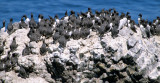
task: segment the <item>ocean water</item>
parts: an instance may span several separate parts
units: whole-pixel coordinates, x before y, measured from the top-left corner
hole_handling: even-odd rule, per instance
[[[137,23],[138,14],[142,12],[143,18],[147,19],[151,21],[154,19],[156,19],[157,16],[160,16],[160,1],[158,0],[0,0],[0,28],[2,25],[2,21],[5,20],[7,24],[8,23],[10,18],[13,18],[14,23],[15,22],[20,21],[22,15],[26,14],[29,18],[31,13],[31,11],[34,15],[35,20],[37,20],[38,14],[43,14],[45,18],[48,18],[48,14],[49,15],[54,17],[56,13],[60,17],[64,16],[64,14],[66,10],[68,11],[73,10],[76,12],[83,12],[87,11],[87,8],[90,7],[93,11],[97,10],[101,11],[100,10],[104,8],[108,10],[110,8],[115,8],[119,13],[123,12],[126,13],[127,11],[130,12],[131,18],[135,20]]]

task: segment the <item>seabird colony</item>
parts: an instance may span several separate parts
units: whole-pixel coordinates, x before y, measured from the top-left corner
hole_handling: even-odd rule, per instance
[[[57,14],[55,17],[49,16],[49,19],[45,18],[44,17],[43,15],[39,14],[38,17],[38,22],[36,22],[32,13],[31,14],[31,18],[29,18],[25,15],[23,15],[19,23],[18,24],[18,28],[14,28],[13,21],[12,17],[6,29],[5,22],[6,21],[3,21],[3,25],[0,31],[1,34],[6,34],[11,35],[18,29],[29,29],[29,31],[27,35],[30,40],[30,42],[34,42],[38,43],[39,41],[43,42],[41,47],[38,49],[41,55],[45,55],[48,52],[50,52],[49,45],[45,42],[45,38],[46,39],[52,38],[53,39],[52,43],[54,44],[59,43],[59,48],[62,49],[66,47],[67,40],[68,41],[72,39],[76,40],[81,39],[85,39],[89,38],[92,31],[97,33],[96,34],[101,38],[106,33],[110,33],[113,38],[119,37],[118,36],[119,31],[124,27],[122,26],[126,26],[130,29],[135,33],[137,33],[137,28],[140,28],[142,35],[143,38],[149,38],[153,36],[154,35],[159,35],[160,33],[160,18],[158,17],[152,22],[149,21],[142,18],[142,14],[139,14],[138,23],[137,25],[134,20],[132,20],[129,12],[119,14],[115,9],[111,9],[107,10],[103,9],[100,11],[95,10],[95,14],[94,15],[90,7],[87,12],[81,12],[76,14],[75,11],[71,10],[69,15],[67,11],[65,12],[65,16],[61,18],[59,18]],[[10,49],[8,52],[7,58],[1,60],[0,65],[0,71],[4,71],[2,70],[8,71],[13,67],[18,60],[17,57],[18,54],[14,53],[12,53],[14,51],[17,49],[18,45],[16,41],[16,37],[13,37],[13,39],[11,39]],[[25,56],[31,54],[32,54],[32,50],[31,46],[25,43],[25,47],[22,51],[22,55]],[[0,55],[1,57],[4,51],[4,46],[6,45],[6,41],[4,41],[0,43]],[[20,65],[20,76],[25,78],[27,77],[24,69]],[[11,53],[13,54],[12,55],[11,57]]]
[[[122,26],[126,26],[136,33],[136,25],[141,30],[143,39],[144,38],[149,38],[154,35],[159,35],[160,33],[160,18],[158,17],[152,22],[149,21],[142,18],[142,14],[139,14],[138,23],[137,25],[134,20],[132,20],[129,12],[125,13],[121,13],[121,16],[115,9],[111,9],[107,10],[103,9],[100,11],[95,10],[95,14],[94,15],[90,7],[87,12],[81,12],[76,14],[73,10],[70,11],[70,15],[69,16],[67,11],[65,12],[65,16],[61,18],[59,18],[57,14],[55,17],[49,16],[49,19],[45,19],[43,15],[39,14],[38,17],[38,22],[36,22],[32,13],[31,12],[31,17],[30,19],[25,15],[22,16],[21,21],[17,24],[19,24],[19,29],[26,28],[24,29],[30,28],[30,30],[28,34],[27,35],[29,39],[30,37],[30,42],[35,41],[37,44],[39,41],[43,41],[43,43],[40,49],[40,54],[45,54],[48,50],[49,52],[48,46],[45,42],[44,39],[53,38],[53,44],[59,42],[59,46],[63,48],[65,48],[66,44],[70,39],[74,39],[76,40],[81,39],[79,38],[85,39],[89,36],[91,31],[93,31],[97,33],[101,38],[105,32],[106,33],[111,32],[111,36],[114,38],[119,36],[118,35],[119,31],[124,27]],[[5,26],[5,20],[3,21],[3,25],[0,31],[0,33],[6,33],[10,35],[16,31],[18,29],[14,29],[13,24],[13,20],[12,17],[6,29]],[[10,46],[10,50],[9,52],[16,50],[17,46],[16,41],[16,37],[14,37],[12,42]],[[22,55],[26,55],[31,53],[30,49],[26,43],[26,48],[23,50]],[[4,50],[5,40],[0,46],[0,54],[2,54]]]

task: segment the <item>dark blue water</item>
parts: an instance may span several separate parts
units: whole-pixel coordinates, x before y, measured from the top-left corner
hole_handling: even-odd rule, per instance
[[[107,9],[111,8],[115,8],[118,12],[122,12],[126,13],[128,11],[134,20],[137,21],[138,15],[140,13],[142,13],[144,18],[150,20],[152,20],[156,18],[156,16],[160,16],[160,1],[158,0],[0,0],[0,26],[2,26],[2,21],[5,19],[8,24],[10,18],[13,18],[14,22],[19,21],[20,21],[21,16],[25,14],[30,17],[31,11],[37,19],[38,14],[43,14],[47,19],[48,17],[48,15],[53,16],[57,13],[60,17],[64,16],[64,12],[67,10],[68,11],[73,10],[77,12],[84,11],[82,12],[87,11],[88,6],[89,7],[92,8],[93,11],[98,10],[100,10],[104,8]]]

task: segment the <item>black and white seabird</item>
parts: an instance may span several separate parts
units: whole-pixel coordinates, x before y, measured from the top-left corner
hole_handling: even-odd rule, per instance
[[[22,16],[25,18],[25,23],[28,24],[29,24],[30,19],[25,15]]]
[[[118,25],[116,24],[117,25],[113,25],[113,29],[111,31],[111,35],[113,38],[118,37],[119,30],[118,29]]]
[[[160,35],[160,25],[157,25],[155,29],[156,35]]]
[[[40,13],[38,16],[38,22],[42,21],[41,20],[42,15]]]
[[[150,31],[152,35],[155,35],[156,31],[155,32],[156,26],[157,25],[153,25],[150,21],[149,24],[151,27]]]
[[[60,45],[60,47],[65,47],[66,45],[66,40],[64,36],[60,36],[60,39],[59,37],[58,41]]]
[[[0,65],[0,71],[3,71],[5,69],[5,65],[4,61],[1,60]]]
[[[92,12],[91,8],[88,8],[87,17],[90,18],[92,13]]]
[[[128,11],[126,16],[125,17],[123,13],[122,12],[121,18],[119,24],[118,30],[121,30],[123,27],[127,22],[127,15],[129,14]]]
[[[64,22],[67,23],[69,19],[69,17],[67,12],[66,10],[64,18]]]
[[[23,17],[22,19],[21,17],[21,22],[19,23],[19,27],[20,29],[25,28],[29,27],[28,26],[24,21]]]
[[[158,15],[157,18],[153,23],[155,25],[159,24],[160,22],[160,17]]]
[[[16,44],[16,40],[14,39],[17,37],[14,37],[12,42],[10,46],[10,51],[12,51],[16,50],[16,49],[18,46],[18,44]]]
[[[140,23],[142,19],[142,14],[137,15],[139,16],[138,21],[139,27],[140,25]]]
[[[25,56],[30,54],[31,52],[31,51],[30,47],[26,44],[24,45],[26,46],[24,50],[23,48],[22,55],[24,55]]]
[[[57,29],[53,36],[53,42],[54,40],[53,44],[54,43],[60,38],[60,33],[58,31]]]
[[[141,21],[140,24],[140,28],[142,35],[143,38],[146,38],[147,36],[146,31],[144,26],[146,25],[142,22],[144,21]]]
[[[31,12],[31,20],[29,22],[29,27],[32,29],[36,29],[37,28],[37,24],[33,17],[33,14]]]
[[[1,28],[1,32],[5,32],[5,19],[3,22],[3,27]]]
[[[48,24],[50,25],[46,27],[46,38],[52,37],[53,32],[51,24]]]
[[[38,27],[43,26],[45,25],[45,21],[42,15],[40,15],[38,26]]]
[[[10,57],[7,57],[6,61],[5,62],[5,71],[7,71],[7,72],[11,70],[12,65],[11,62]]]
[[[11,63],[13,68],[18,62],[18,54],[17,53],[13,53],[11,59]]]
[[[133,22],[134,21],[130,21],[129,25],[130,23],[130,28],[133,32],[137,33],[136,28]]]
[[[4,51],[4,48],[6,40],[2,42],[4,43],[1,45],[0,46],[0,55],[2,55]]]
[[[18,76],[23,78],[27,78],[28,76],[27,71],[26,73],[25,67],[24,69],[21,65],[20,67]]]
[[[8,34],[11,34],[13,29],[13,24],[12,26],[13,19],[11,17],[10,22],[7,27],[7,30]]]
[[[47,45],[44,40],[43,43],[40,49],[40,53],[41,55],[45,55],[48,50]]]
[[[56,24],[59,24],[60,22],[58,15],[56,14],[54,18],[56,22]]]
[[[147,39],[148,38],[150,38],[151,34],[150,35],[150,31],[147,27],[147,24],[142,25],[144,26]]]
[[[4,46],[2,44],[0,47],[0,55],[3,54],[4,50]]]
[[[26,35],[30,38],[30,42],[34,41],[37,42],[39,41],[41,36],[40,35],[39,31],[38,30],[36,31],[35,29],[31,29],[29,33]]]

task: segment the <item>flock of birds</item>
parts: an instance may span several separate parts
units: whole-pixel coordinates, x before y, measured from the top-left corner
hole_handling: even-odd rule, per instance
[[[138,23],[138,25],[136,24],[134,20],[132,20],[129,12],[128,12],[125,14],[123,13],[122,12],[120,16],[119,14],[115,9],[111,9],[107,10],[103,9],[100,11],[95,11],[95,14],[93,14],[91,8],[88,8],[88,11],[75,14],[75,12],[71,10],[69,16],[67,11],[65,12],[65,16],[60,19],[59,18],[56,14],[54,18],[50,16],[49,15],[49,19],[45,18],[44,17],[43,15],[39,14],[38,17],[38,22],[35,21],[33,17],[33,15],[31,12],[31,16],[30,20],[26,15],[23,15],[20,22],[19,23],[19,29],[26,28],[30,28],[30,30],[28,34],[26,35],[30,38],[30,42],[34,41],[36,42],[43,41],[42,47],[40,49],[40,53],[42,54],[46,53],[47,49],[47,45],[44,40],[43,38],[45,38],[47,39],[52,37],[53,39],[53,44],[59,41],[60,47],[64,47],[66,46],[66,42],[70,40],[72,38],[76,40],[81,38],[85,39],[89,35],[91,31],[94,31],[98,33],[100,37],[104,35],[103,34],[107,32],[111,32],[111,36],[114,38],[118,36],[119,30],[120,30],[124,27],[122,26],[126,26],[136,33],[136,25],[139,26],[139,27],[142,32],[142,36],[145,38],[149,38],[153,35],[159,35],[160,33],[160,18],[158,17],[152,22],[147,21],[149,20],[145,20],[142,18],[142,14],[139,14]],[[6,32],[10,35],[15,32],[16,28],[15,30],[13,24],[13,20],[11,17],[10,22],[7,27],[7,30],[5,27],[5,21],[3,21],[3,26],[1,29],[0,33],[5,32]],[[12,52],[16,49],[18,45],[16,43],[15,36],[10,46],[10,52]],[[26,43],[26,47],[24,50],[22,54],[24,55],[28,55],[30,53],[29,50],[30,49],[28,45]],[[3,43],[0,47],[0,54],[2,54],[4,50],[4,45]]]
[[[69,16],[67,11],[65,12],[65,16],[60,19],[59,18],[56,14],[54,18],[50,16],[49,15],[49,19],[45,19],[43,15],[39,14],[38,17],[38,22],[35,21],[31,12],[31,17],[30,19],[25,15],[22,16],[21,20],[18,24],[18,29],[27,28],[25,29],[30,28],[30,32],[26,35],[30,38],[30,42],[34,41],[36,42],[43,41],[43,43],[40,49],[39,48],[40,52],[41,55],[45,54],[48,50],[48,44],[45,43],[44,39],[53,38],[53,44],[59,41],[60,47],[64,47],[66,46],[66,42],[70,40],[70,39],[74,39],[77,40],[81,38],[84,39],[89,37],[91,31],[97,32],[100,37],[102,37],[105,33],[110,32],[111,32],[111,36],[114,38],[118,36],[119,31],[124,27],[122,26],[126,26],[129,28],[134,32],[137,33],[136,28],[137,30],[136,26],[140,26],[138,27],[142,32],[142,37],[146,38],[150,38],[153,35],[159,35],[160,33],[160,18],[158,17],[152,22],[148,22],[150,21],[142,19],[142,14],[139,14],[138,23],[137,25],[134,20],[131,19],[131,17],[128,11],[125,15],[123,12],[120,16],[119,13],[114,9],[105,10],[103,9],[100,11],[95,11],[95,14],[93,14],[91,8],[88,8],[88,11],[75,14],[75,12],[74,11],[70,11],[70,15]],[[17,55],[16,53],[13,53],[11,58],[5,58],[4,60],[0,60],[0,71],[4,70],[9,71],[16,64],[18,60]],[[0,33],[6,32],[10,35],[16,31],[15,27],[13,25],[13,21],[12,17],[6,29],[5,26],[5,21],[3,21],[3,26],[0,31]],[[10,46],[10,51],[8,52],[8,56],[11,52],[15,51],[18,46],[16,42],[16,37],[14,37],[12,42]],[[29,55],[31,52],[31,48],[26,44],[25,43],[26,47],[23,50],[22,55]],[[0,45],[0,56],[2,56],[4,51],[5,41],[3,41]],[[21,74],[18,74],[23,77],[25,75],[25,71],[23,67],[20,66],[20,70]]]

